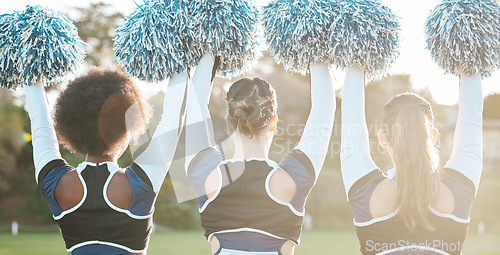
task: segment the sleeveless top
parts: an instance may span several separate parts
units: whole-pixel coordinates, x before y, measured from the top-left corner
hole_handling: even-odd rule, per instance
[[[374,190],[381,181],[387,178],[380,171],[376,170],[357,181],[352,187],[349,193],[349,201],[354,217],[354,222],[361,247],[361,253],[366,254],[415,254],[416,251],[420,254],[461,254],[468,227],[470,220],[469,216],[475,195],[475,189],[473,183],[460,173],[451,169],[444,169],[440,176],[441,180],[453,193],[455,200],[455,208],[453,214],[443,214],[429,206],[428,218],[435,231],[426,230],[418,225],[412,233],[408,230],[397,210],[387,216],[376,218],[372,217],[369,210],[369,201]]]
[[[107,162],[99,164],[84,162],[75,169],[84,189],[83,199],[74,207],[64,212],[55,201],[54,192],[57,183],[64,174],[74,169],[61,159],[49,162],[43,169],[39,177],[39,187],[51,210],[54,218],[60,227],[66,245],[67,251],[73,254],[125,254],[145,252],[152,229],[152,217],[154,200],[156,195],[147,176],[139,166],[134,164],[125,170],[133,192],[133,200],[131,205],[126,211],[113,205],[107,197],[107,188],[111,178],[121,169],[114,163]]]
[[[210,148],[201,152],[194,158],[189,167],[188,172],[190,180],[198,197],[201,220],[205,231],[205,235],[209,241],[215,235],[219,241],[220,247],[218,254],[225,254],[224,251],[239,251],[270,254],[279,254],[282,245],[288,240],[296,244],[300,241],[301,230],[304,218],[304,208],[307,197],[315,182],[315,175],[312,165],[307,156],[298,150],[293,151],[285,156],[279,165],[271,160],[258,158],[242,160],[227,160],[216,150]],[[286,171],[294,180],[296,184],[296,194],[289,203],[281,201],[270,192],[269,183],[270,177],[280,167]],[[205,192],[205,180],[214,169],[218,172],[219,180],[219,187],[212,197],[208,198]]]

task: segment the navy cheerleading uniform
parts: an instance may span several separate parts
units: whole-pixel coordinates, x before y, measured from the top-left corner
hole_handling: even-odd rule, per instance
[[[333,126],[335,103],[334,93],[327,66],[314,64],[311,68],[311,92],[312,108],[300,143],[278,163],[266,158],[227,159],[215,146],[208,107],[211,85],[211,73],[214,61],[212,55],[206,55],[200,62],[194,75],[187,106],[186,135],[187,174],[198,198],[202,226],[205,230],[205,236],[209,242],[215,237],[219,244],[219,249],[214,254],[260,254],[264,255],[281,254],[281,249],[287,241],[295,245],[299,244],[305,209],[306,200],[317,179],[326,155]],[[290,201],[280,201],[272,192],[270,186],[270,178],[280,169],[284,170],[293,180],[296,186],[296,193]],[[218,187],[213,195],[208,196],[205,185],[210,174],[215,172],[218,180]]]
[[[483,102],[480,76],[462,76],[460,80],[460,87],[459,110],[454,139],[452,155],[439,175],[439,179],[453,194],[455,206],[452,213],[445,214],[428,205],[428,220],[436,230],[432,231],[417,225],[415,231],[409,232],[397,208],[391,213],[382,217],[372,217],[369,208],[369,203],[374,190],[382,181],[387,180],[394,182],[396,168],[388,171],[387,175],[383,174],[375,164],[370,156],[368,133],[365,121],[364,102],[364,73],[359,68],[354,67],[347,70],[342,103],[342,125],[341,168],[347,196],[353,213],[357,234],[363,254],[461,254],[470,219],[470,213],[480,179],[482,166],[482,118]]]
[[[285,156],[279,164],[264,158],[258,158],[227,160],[216,150],[209,148],[196,156],[189,168],[189,177],[198,197],[202,225],[205,230],[205,235],[209,241],[215,234],[220,244],[220,251],[235,250],[261,252],[278,252],[283,245],[288,240],[295,244],[299,243],[306,199],[315,182],[315,173],[309,159],[297,149]],[[292,178],[297,185],[296,194],[290,202],[283,202],[276,198],[270,190],[269,183],[270,178],[279,168],[284,169]],[[205,193],[204,185],[207,177],[216,168],[219,178],[219,187],[214,195],[209,199]]]
[[[185,99],[187,74],[183,73],[174,76],[170,81],[165,99],[169,103],[168,107],[164,104],[163,116],[147,148],[137,157],[132,165],[122,170],[115,162],[106,162],[98,163],[84,162],[75,168],[67,164],[61,156],[55,132],[53,127],[43,86],[39,84],[26,87],[26,95],[27,107],[31,122],[33,141],[35,172],[37,182],[43,196],[48,204],[53,215],[54,220],[58,223],[66,245],[67,252],[74,255],[83,254],[117,255],[136,254],[146,254],[147,247],[152,230],[152,217],[154,210],[154,204],[164,178],[172,160],[179,137],[183,103]],[[78,204],[72,208],[64,210],[59,206],[54,196],[56,187],[62,176],[75,170],[83,188],[83,196]],[[133,194],[133,199],[129,208],[123,210],[112,204],[108,197],[108,186],[117,172],[125,172]]]

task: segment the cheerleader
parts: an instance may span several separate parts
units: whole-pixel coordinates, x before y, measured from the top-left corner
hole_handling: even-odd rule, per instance
[[[132,141],[145,130],[150,116],[149,106],[127,75],[119,72],[94,69],[85,75],[69,83],[68,88],[61,93],[55,108],[55,127],[53,127],[43,84],[36,84],[26,87],[26,96],[27,108],[31,122],[36,180],[43,196],[48,204],[64,238],[68,254],[76,255],[81,254],[146,254],[147,247],[152,230],[152,215],[154,211],[154,203],[173,157],[178,138],[183,101],[185,97],[187,73],[176,74],[170,81],[164,103],[163,116],[147,148],[137,157],[132,165],[123,169],[117,165],[117,160]],[[56,131],[63,144],[73,152],[87,156],[86,160],[76,167],[68,165],[60,155]]]
[[[439,135],[430,103],[423,98],[413,93],[405,93],[395,96],[387,102],[383,110],[381,128],[378,132],[378,138],[381,146],[387,150],[395,167],[384,175],[374,163],[370,155],[368,132],[365,121],[364,68],[356,65],[347,69],[342,104],[341,168],[346,192],[354,217],[354,221],[363,254],[460,254],[470,220],[469,216],[480,180],[482,165],[482,119],[483,101],[480,75],[460,75],[459,113],[455,131],[452,155],[444,167],[439,168],[439,152],[436,145]]]
[[[270,84],[259,78],[246,78],[239,80],[232,85],[227,93],[228,112],[226,117],[229,131],[234,131],[235,152],[231,159],[227,159],[215,146],[208,107],[214,58],[210,55],[205,55],[200,62],[194,75],[188,101],[186,123],[186,137],[187,173],[198,198],[200,215],[206,238],[211,244],[213,254],[293,254],[295,246],[299,243],[304,215],[304,208],[306,200],[317,179],[326,155],[334,119],[335,97],[327,65],[316,64],[311,66],[311,92],[312,108],[302,137],[298,145],[277,163],[267,157],[278,123],[276,93]]]

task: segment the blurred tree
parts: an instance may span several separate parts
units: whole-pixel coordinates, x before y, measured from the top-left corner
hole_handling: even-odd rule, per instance
[[[0,105],[2,106],[6,105],[11,104],[13,103],[14,97],[12,93],[12,91],[5,89],[0,89]]]
[[[16,179],[18,179],[21,174],[17,165],[17,159],[22,150],[24,144],[24,136],[25,132],[23,120],[23,116],[24,110],[21,108],[12,104],[12,101],[8,100],[0,104],[0,184],[0,191],[5,194],[16,187]],[[3,90],[1,94],[6,95]],[[10,97],[6,96],[3,99]]]
[[[117,67],[116,63],[112,61],[114,55],[113,50],[113,43],[112,39],[116,36],[115,31],[124,15],[116,10],[112,5],[102,2],[91,3],[89,7],[79,7],[75,8],[76,14],[73,19],[75,25],[78,29],[79,37],[88,44],[87,49],[87,55],[85,60],[89,65],[93,65],[101,67]]]
[[[498,94],[492,94],[485,97],[484,102],[484,108],[483,117],[486,119],[495,119],[500,120],[500,93]]]
[[[33,179],[33,171],[32,154],[29,131],[29,119],[27,114],[22,107],[16,106],[13,102],[14,98],[10,91],[0,90],[2,101],[0,104],[0,196],[0,215],[9,218],[19,214],[25,207],[28,202],[31,184],[29,178]]]

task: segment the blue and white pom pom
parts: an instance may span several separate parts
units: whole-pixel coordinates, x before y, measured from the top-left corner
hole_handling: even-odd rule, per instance
[[[193,34],[195,43],[194,47],[202,49],[203,53],[211,53],[212,55],[220,57],[220,63],[217,69],[217,76],[227,78],[237,76],[246,71],[251,64],[261,56],[257,41],[257,33],[258,13],[256,8],[251,1],[241,0],[191,0],[189,3],[195,25]]]
[[[19,75],[17,71],[17,63],[20,59],[16,56],[15,58],[17,47],[14,47],[14,42],[17,38],[13,34],[20,29],[15,27],[15,18],[14,14],[2,14],[0,17],[0,82],[0,86],[9,89],[14,88],[20,84],[19,79]]]
[[[478,73],[485,77],[489,76],[500,67],[500,3],[493,0],[445,0],[440,2],[430,14],[426,21],[426,31],[427,47],[436,63],[448,73],[456,75],[465,74],[470,75]]]
[[[189,16],[187,0],[146,0],[145,3],[137,7],[133,13],[126,17],[124,21],[116,31],[117,35],[114,42],[115,60],[132,76],[147,82],[158,82],[170,78],[173,74],[183,72],[187,70],[189,66],[195,65],[197,61],[201,56],[201,51],[192,49],[190,45],[191,39],[189,38],[190,26],[192,20]]]
[[[392,10],[387,7],[382,5],[379,0],[342,0],[337,1],[339,14],[332,22],[330,34],[330,40],[333,45],[333,65],[343,69],[355,63],[365,66],[365,73],[368,78],[376,78],[381,77],[392,64],[399,55],[399,37],[400,27],[399,18]]]
[[[279,64],[283,63],[285,69],[294,72],[304,75],[309,71],[310,64],[324,62],[331,62],[331,53],[333,45],[329,43],[328,30],[332,19],[337,15],[331,0],[276,0],[264,7],[263,19],[264,25],[264,31],[270,54],[274,57],[275,61]]]
[[[13,23],[9,26],[13,29],[6,35],[2,35],[3,38],[7,38],[10,44],[2,46],[2,52],[0,56],[2,59],[2,71],[6,70],[6,76],[2,80],[8,80],[6,84],[2,82],[2,86],[14,89],[19,86],[32,84],[38,81],[48,85],[60,81],[62,77],[71,72],[75,71],[78,65],[83,62],[84,54],[84,44],[78,36],[77,29],[72,22],[61,14],[40,6],[29,6],[23,11],[14,13],[12,18],[6,18]],[[6,63],[4,58],[10,58]],[[2,19],[2,23],[6,20]]]

